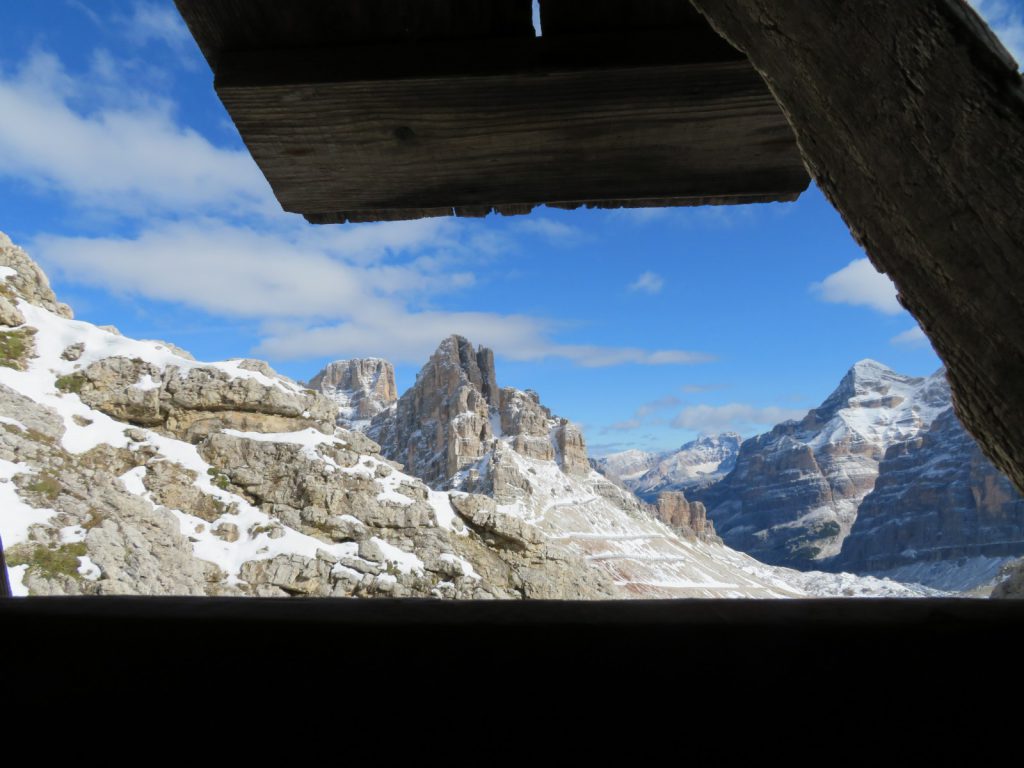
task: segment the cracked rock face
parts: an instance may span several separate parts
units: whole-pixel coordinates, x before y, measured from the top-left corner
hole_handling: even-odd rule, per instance
[[[333,361],[309,381],[309,388],[320,392],[335,402],[338,408],[337,424],[348,429],[365,430],[373,418],[393,405],[398,400],[393,367],[390,362],[377,358]]]
[[[910,441],[890,447],[879,467],[879,474],[873,490],[860,505],[856,522],[831,568],[861,573],[882,573],[924,562],[954,570],[959,562],[987,558],[993,559],[993,569],[999,559],[1007,559],[1024,552],[1024,501],[1009,481],[983,455],[977,443],[960,424],[951,408],[937,417],[929,429]],[[923,574],[917,580],[929,578]]]
[[[410,472],[435,488],[450,487],[456,474],[466,469],[483,457],[494,437],[491,412],[500,408],[500,394],[496,382],[493,353],[487,349],[477,349],[467,340],[457,335],[445,339],[418,374],[415,385],[398,400],[395,409],[378,415],[367,432],[381,445],[384,455],[403,464]]]
[[[949,405],[949,393],[942,370],[928,378],[903,376],[874,361],[864,360],[853,366],[830,397],[801,420],[784,422],[769,432],[743,442],[733,471],[717,485],[690,491],[691,498],[703,502],[725,544],[749,553],[764,562],[804,569],[813,568],[838,553],[855,520],[860,503],[874,486],[881,460],[890,446],[917,436]]]
[[[713,522],[707,519],[706,507],[699,501],[689,502],[682,492],[662,492],[657,499],[657,517],[670,526],[703,541],[714,542],[722,542],[715,534]]]
[[[329,434],[334,429],[334,406],[324,397],[281,385],[276,376],[265,363],[258,367],[245,360],[239,367],[262,374],[261,378],[239,378],[219,369],[198,367],[182,370],[173,365],[162,368],[142,360],[122,357],[109,357],[97,361],[76,372],[61,384],[65,389],[73,391],[88,405],[116,419],[140,426],[151,427],[190,441],[216,430],[228,428],[257,432],[282,432],[298,430],[311,426]]]

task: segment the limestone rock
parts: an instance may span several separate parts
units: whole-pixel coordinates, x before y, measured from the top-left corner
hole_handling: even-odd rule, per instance
[[[198,439],[214,430],[227,428],[257,432],[276,432],[295,431],[312,427],[324,432],[334,432],[334,405],[325,398],[286,387],[263,383],[255,378],[234,377],[219,368],[197,367],[183,371],[172,365],[162,369],[141,360],[122,357],[110,357],[94,362],[71,376],[65,386],[92,407],[115,418],[137,425],[161,429],[170,434],[190,440]]]
[[[9,298],[0,294],[0,325],[11,327],[15,327],[21,325],[25,322],[24,316],[14,305]]]
[[[839,554],[828,568],[878,576],[921,563],[931,564],[930,574],[921,568],[913,580],[947,587],[950,571],[956,571],[958,563],[985,558],[997,559],[1024,555],[1024,501],[1007,479],[986,459],[976,441],[962,428],[951,407],[935,419],[930,428],[912,440],[890,447],[879,467],[879,474],[873,490],[860,504],[857,519]]]
[[[662,492],[657,499],[657,515],[659,519],[669,525],[704,541],[721,541],[715,534],[713,523],[708,520],[705,506],[699,501],[689,502],[683,492]]]
[[[380,445],[384,455],[403,464],[412,473],[433,487],[449,487],[456,475],[481,459],[487,451],[493,438],[491,408],[499,408],[500,393],[497,388],[492,352],[483,348],[477,349],[464,337],[452,336],[444,340],[418,375],[414,386],[398,399],[395,410],[380,413],[367,431]]]
[[[999,575],[999,580],[992,592],[991,597],[997,599],[1024,599],[1024,557],[1004,566]]]
[[[587,451],[583,435],[577,426],[565,419],[561,419],[559,424],[554,430],[554,437],[558,451],[559,464],[563,471],[571,475],[585,476],[590,473],[591,469],[588,458]]]
[[[61,354],[62,359],[72,362],[79,360],[84,352],[86,346],[81,342],[68,345]]]
[[[817,408],[811,410],[802,420],[786,422],[742,444],[734,470],[722,481],[708,488],[690,490],[690,498],[704,503],[725,543],[768,563],[804,569],[813,568],[838,553],[855,520],[860,503],[874,486],[879,463],[890,446],[912,438],[928,428],[937,415],[949,408],[950,396],[943,370],[926,378],[903,376],[874,361],[864,360],[851,367],[835,391]]]
[[[555,449],[550,435],[551,429],[552,415],[549,409],[540,404],[539,395],[530,389],[524,391],[506,387],[501,390],[500,419],[502,434],[514,436],[512,445],[515,451],[524,456],[540,460],[551,461],[555,459]]]
[[[0,292],[10,301],[19,298],[66,318],[72,318],[71,309],[65,304],[58,302],[42,269],[19,247],[14,245],[4,233],[0,232],[0,267],[11,268],[15,272],[0,278]]]
[[[309,387],[323,394],[338,404],[338,424],[343,427],[359,430],[366,429],[373,418],[396,402],[398,398],[393,367],[388,361],[376,358],[367,358],[336,361],[329,364],[309,381]]]

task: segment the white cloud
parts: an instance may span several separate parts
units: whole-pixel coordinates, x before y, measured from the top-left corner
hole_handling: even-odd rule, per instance
[[[890,340],[893,344],[915,347],[926,347],[930,346],[930,341],[921,328],[916,326],[897,335]]]
[[[653,272],[648,271],[643,273],[632,283],[628,286],[628,290],[632,292],[643,292],[654,295],[660,292],[664,285],[664,279],[660,276]]]
[[[118,17],[117,22],[124,28],[127,38],[138,45],[144,45],[150,42],[160,42],[179,52],[192,45],[192,37],[183,20],[172,5],[137,0],[133,5],[131,15],[127,17]]]
[[[822,282],[814,284],[810,287],[823,301],[834,303],[841,303],[859,306],[866,306],[886,314],[894,315],[904,311],[897,299],[897,291],[891,280],[885,275],[878,272],[866,257],[851,262],[847,266],[825,278]]]
[[[280,208],[262,174],[245,149],[232,150],[215,146],[193,129],[176,125],[166,104],[92,104],[83,96],[96,92],[95,82],[70,77],[55,56],[36,52],[15,73],[0,71],[0,173],[35,186],[57,191],[82,208],[139,216],[156,213],[184,214],[191,211],[280,213]]]
[[[554,244],[565,245],[571,245],[583,239],[583,232],[576,227],[550,219],[536,218],[525,218],[516,222],[514,228],[519,231],[541,236]]]
[[[719,406],[705,405],[687,406],[672,421],[673,427],[707,433],[716,433],[733,431],[744,434],[768,429],[784,421],[801,418],[807,413],[806,409],[802,410],[777,407],[756,407],[748,404],[733,403]]]
[[[453,255],[469,251],[460,239],[461,225],[450,218],[317,229],[304,226],[266,231],[208,220],[157,224],[134,238],[38,237],[30,247],[42,264],[68,280],[122,294],[184,304],[214,315],[263,321],[263,338],[256,351],[279,360],[375,354],[400,362],[423,362],[445,336],[458,333],[515,361],[560,357],[584,366],[694,364],[712,359],[706,354],[684,351],[560,344],[551,338],[558,324],[541,318],[485,312],[439,311],[423,304],[443,293],[473,284],[474,274],[452,269],[459,260]]]
[[[1016,60],[1019,65],[1024,64],[1024,17],[1019,6],[1015,7],[1004,0],[967,0],[995,33],[1009,52]]]

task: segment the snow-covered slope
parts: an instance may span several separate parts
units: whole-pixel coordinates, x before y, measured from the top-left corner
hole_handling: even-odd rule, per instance
[[[570,598],[834,595],[852,589],[849,576],[818,575],[815,582],[659,523],[642,503],[589,468],[580,430],[547,412],[533,393],[495,389],[490,355],[474,352],[478,375],[464,381],[462,364],[445,372],[455,382],[443,409],[455,425],[469,424],[480,445],[448,451],[446,439],[459,437],[458,426],[441,436],[443,460],[424,459],[430,468],[457,466],[448,491],[431,488],[378,453],[380,447],[361,433],[336,427],[337,404],[249,359],[202,364],[166,342],[134,340],[78,320],[53,295],[43,274],[25,253],[0,234],[0,530],[17,594],[408,596],[455,598]],[[855,588],[873,594],[921,594],[890,582],[854,581]],[[482,410],[491,436],[465,417],[481,400],[499,399],[504,408]],[[446,350],[458,357],[469,350],[457,343]]]
[[[564,549],[508,535],[498,547],[484,540],[505,521],[502,515],[468,526],[445,493],[435,492],[378,455],[378,446],[360,434],[335,428],[336,406],[326,398],[280,376],[258,361],[196,362],[163,342],[140,342],[71,318],[70,310],[56,301],[43,274],[25,253],[0,234],[0,532],[16,594],[119,594],[409,596],[468,598],[598,598],[616,594],[609,580]],[[526,585],[521,574],[528,568],[532,580]]]
[[[950,408],[950,394],[943,370],[927,378],[903,376],[874,361],[864,360],[853,366],[833,393],[802,420],[782,423],[770,432],[744,442],[732,472],[724,480],[706,489],[693,491],[694,497],[704,502],[719,533],[727,543],[768,563],[807,568],[838,553],[856,518],[859,505],[874,486],[879,463],[890,446],[913,438],[928,428],[939,414]]]
[[[610,478],[620,483],[646,501],[654,503],[660,493],[667,491],[685,491],[710,485],[725,477],[734,467],[742,439],[737,433],[724,433],[717,435],[703,435],[696,440],[686,443],[677,450],[660,453],[653,453],[631,450],[609,455],[594,461],[595,468]]]
[[[777,597],[807,594],[922,594],[892,582],[860,581],[848,575],[818,574],[814,580],[784,569],[770,567],[719,543],[701,540],[693,532],[670,527],[655,518],[653,509],[588,466],[582,432],[565,420],[551,414],[534,392],[497,387],[492,354],[457,336],[444,341],[417,377],[417,383],[400,398],[395,412],[376,418],[370,432],[380,437],[384,454],[407,463],[406,471],[429,478],[433,486],[481,494],[463,498],[456,492],[452,502],[471,518],[474,509],[483,517],[496,513],[524,524],[537,535],[568,550],[607,575],[624,594],[639,597]]]

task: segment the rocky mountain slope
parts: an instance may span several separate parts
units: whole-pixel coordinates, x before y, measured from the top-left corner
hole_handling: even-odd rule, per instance
[[[884,575],[946,589],[968,589],[995,578],[1004,562],[1024,553],[1024,501],[1010,483],[985,457],[974,439],[962,427],[951,408],[941,413],[927,430],[912,439],[888,448],[873,489],[859,506],[857,517],[839,555],[828,566],[838,570]]]
[[[373,417],[392,406],[398,400],[393,367],[390,362],[376,358],[333,361],[309,381],[308,386],[334,401],[338,407],[337,422],[339,426],[358,431],[366,431]]]
[[[685,491],[710,485],[724,478],[735,466],[742,438],[737,433],[724,433],[719,435],[703,435],[673,451],[655,453],[633,450],[612,454],[592,461],[594,468],[630,490],[646,502],[655,503],[659,494],[668,491]]]
[[[589,467],[583,434],[575,425],[544,408],[536,392],[498,387],[492,352],[456,335],[444,340],[395,407],[375,418],[369,430],[386,457],[404,463],[408,472],[426,479],[434,488],[470,492],[473,496],[452,495],[453,504],[465,515],[501,513],[530,527],[537,535],[561,545],[605,573],[624,594],[648,597],[778,595],[808,589],[821,594],[873,593],[881,582],[864,583],[844,576],[820,575],[817,582],[785,570],[769,568],[720,544],[701,504],[688,502],[682,493],[664,495],[657,509],[648,506]]]
[[[767,433],[743,442],[733,471],[722,481],[706,489],[694,490],[691,495],[703,502],[726,544],[751,554],[763,562],[809,569],[838,554],[855,521],[860,504],[874,486],[879,464],[891,446],[910,440],[929,428],[938,415],[950,407],[950,395],[943,371],[926,378],[903,376],[874,361],[864,360],[853,366],[836,389],[819,407],[810,411],[803,420],[783,423]]]
[[[702,516],[693,506],[667,526],[632,496],[589,469],[582,436],[574,426],[549,414],[534,393],[497,389],[491,356],[458,339],[448,340],[410,393],[373,419],[378,435],[403,437],[385,450],[360,432],[338,427],[339,403],[283,377],[258,360],[200,363],[169,343],[126,339],[114,330],[79,321],[54,297],[45,276],[23,251],[0,234],[0,532],[16,594],[407,596],[454,598],[599,598],[641,596],[778,596],[923,593],[888,581],[774,569],[714,542],[712,532],[692,530]],[[354,391],[343,369],[328,386]],[[367,370],[386,370],[355,365],[361,387]],[[389,456],[409,462],[404,472]],[[434,489],[413,475],[429,476]]]

